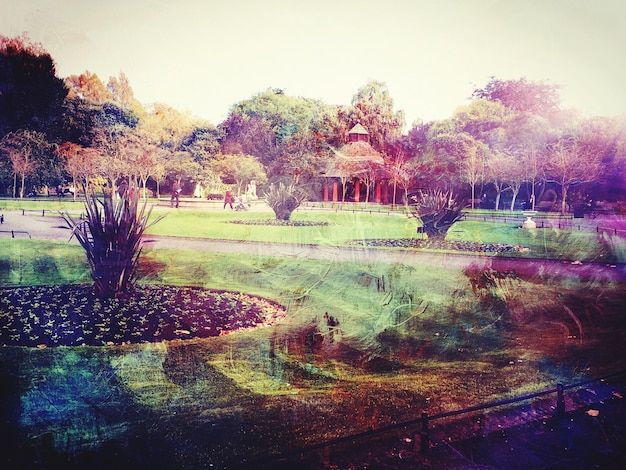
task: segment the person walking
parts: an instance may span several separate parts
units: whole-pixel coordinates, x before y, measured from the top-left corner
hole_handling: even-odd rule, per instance
[[[225,194],[223,208],[225,209],[227,205],[230,205],[230,208],[233,209],[233,199],[234,199],[230,190],[227,190]]]

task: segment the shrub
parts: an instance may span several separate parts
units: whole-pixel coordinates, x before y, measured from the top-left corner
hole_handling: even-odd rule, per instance
[[[416,204],[412,215],[421,221],[423,232],[427,234],[429,238],[445,238],[448,229],[456,222],[462,218],[462,211],[465,205],[456,200],[452,192],[434,191],[423,191],[416,197]]]
[[[139,208],[140,191],[126,190],[114,204],[112,191],[105,188],[102,201],[98,199],[93,190],[85,191],[85,200],[86,216],[85,220],[76,220],[66,212],[60,213],[85,251],[94,283],[94,292],[101,297],[110,298],[129,291],[134,283],[137,264],[141,251],[141,241],[144,231],[150,226],[161,220],[162,216],[148,224],[151,208],[146,210],[146,202]]]
[[[277,184],[271,184],[268,191],[265,194],[265,200],[275,213],[277,220],[289,220],[293,211],[297,209],[306,199],[304,192],[292,185],[286,185],[281,182]]]

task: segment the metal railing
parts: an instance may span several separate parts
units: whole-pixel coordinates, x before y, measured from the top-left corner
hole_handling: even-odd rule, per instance
[[[0,230],[0,233],[4,233],[11,234],[11,238],[16,238],[16,234],[24,234],[28,236],[28,238],[33,239],[28,231],[8,230]]]
[[[555,387],[529,394],[485,403],[461,409],[429,415],[425,410],[419,418],[391,424],[377,428],[354,434],[339,437],[308,446],[275,455],[270,455],[242,463],[243,466],[253,468],[258,465],[276,462],[305,455],[320,449],[328,448],[341,444],[350,443],[367,438],[371,438],[396,430],[420,425],[419,438],[419,451],[423,454],[428,454],[431,448],[430,433],[430,424],[435,421],[480,411],[524,402],[546,396],[556,394],[555,418],[562,418],[566,415],[565,398],[565,391],[571,389],[578,388],[595,383],[603,382],[612,378],[626,375],[626,369],[621,371],[591,379],[566,385],[558,383]]]

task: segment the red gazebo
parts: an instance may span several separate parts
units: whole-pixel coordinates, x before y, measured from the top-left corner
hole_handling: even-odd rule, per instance
[[[384,161],[381,155],[369,144],[369,132],[358,122],[348,133],[348,142],[339,149],[331,148],[334,158],[328,164],[322,175],[324,179],[323,186],[323,201],[341,202],[340,186],[354,180],[354,191],[353,202],[361,202],[361,182],[371,178],[370,183],[374,183],[374,202],[387,202],[388,197],[386,175],[384,171]]]

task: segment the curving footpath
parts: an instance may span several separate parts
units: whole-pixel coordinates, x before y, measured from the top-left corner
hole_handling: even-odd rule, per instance
[[[575,261],[564,261],[540,259],[494,257],[478,254],[474,255],[426,252],[419,252],[411,250],[368,247],[347,247],[327,245],[302,245],[274,242],[237,241],[180,237],[146,235],[143,242],[146,249],[173,249],[195,251],[205,251],[263,256],[275,256],[326,260],[336,262],[399,264],[457,269],[471,267],[501,271],[517,271],[529,276],[566,276],[605,281],[626,281],[626,264],[610,265],[598,263],[582,263]],[[52,213],[43,216],[37,210],[23,215],[21,211],[4,211],[4,223],[0,225],[0,238],[26,238],[77,243],[71,236],[71,232],[61,217]]]

